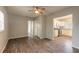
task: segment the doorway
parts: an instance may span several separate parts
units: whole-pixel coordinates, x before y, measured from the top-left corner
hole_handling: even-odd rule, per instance
[[[72,22],[73,24],[72,19],[72,14],[71,14],[69,15],[68,15],[60,17],[54,18],[53,25],[54,29],[53,27],[54,32],[53,30],[54,34],[53,32],[53,37],[56,38],[63,37],[61,38],[67,37],[65,38],[72,37],[72,26],[73,28]]]

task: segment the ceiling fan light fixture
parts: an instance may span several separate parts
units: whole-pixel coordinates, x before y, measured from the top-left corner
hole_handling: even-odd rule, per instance
[[[34,8],[34,13],[40,15],[41,15],[45,12],[45,8],[34,7],[36,8]]]
[[[35,13],[38,14],[40,12],[36,10]]]
[[[42,12],[41,12],[37,10],[33,12],[36,14],[41,15],[44,13]]]

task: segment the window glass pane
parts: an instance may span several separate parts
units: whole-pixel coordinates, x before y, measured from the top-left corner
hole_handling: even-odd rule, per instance
[[[4,15],[0,10],[0,31],[1,33],[4,29]]]

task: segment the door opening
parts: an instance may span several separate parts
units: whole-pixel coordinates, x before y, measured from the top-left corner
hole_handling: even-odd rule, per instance
[[[54,18],[54,19],[53,23],[54,21],[53,26],[54,27],[53,29],[54,31],[53,30],[54,34],[53,32],[54,37],[53,35],[54,38],[59,37],[72,37],[72,26],[73,28],[72,23],[72,14],[71,14],[69,15],[68,15],[61,17]]]

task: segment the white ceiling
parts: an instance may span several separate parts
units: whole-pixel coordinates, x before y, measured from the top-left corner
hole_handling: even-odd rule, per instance
[[[31,11],[28,11],[33,9],[33,7],[31,6],[7,6],[6,9],[8,13],[14,14],[22,16],[34,17],[39,16],[35,14]],[[45,15],[56,12],[57,11],[61,10],[65,8],[68,8],[68,6],[40,6],[46,8],[46,11],[44,15]]]

